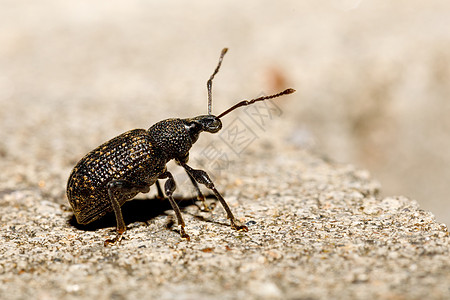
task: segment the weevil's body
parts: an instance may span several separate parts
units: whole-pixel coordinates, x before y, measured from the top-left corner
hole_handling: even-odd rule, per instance
[[[211,115],[211,93],[212,79],[219,69],[226,49],[223,49],[218,65],[208,82],[208,115],[202,115],[194,118],[182,119],[177,118],[160,121],[147,130],[141,129],[131,130],[120,135],[103,144],[90,152],[78,162],[70,175],[67,186],[67,196],[79,224],[87,224],[100,218],[108,212],[114,211],[117,222],[117,235],[115,239],[106,241],[107,243],[119,241],[126,228],[122,217],[121,206],[141,192],[146,193],[154,183],[158,183],[158,179],[167,179],[164,187],[165,193],[176,214],[182,237],[190,239],[183,229],[185,225],[179,208],[172,196],[176,186],[172,174],[166,170],[166,164],[173,159],[185,169],[198,193],[198,200],[205,200],[198,186],[198,182],[212,190],[224,208],[233,228],[246,231],[247,227],[236,220],[227,204],[215,187],[208,175],[203,170],[196,170],[187,165],[190,150],[202,131],[216,133],[222,128],[221,117],[238,107],[292,93],[295,90],[289,89],[274,95],[261,97],[248,101],[242,101],[218,116]]]
[[[108,193],[108,183],[114,180],[124,180],[140,186],[152,186],[166,170],[166,164],[172,159],[182,162],[187,162],[189,151],[198,138],[198,134],[202,131],[202,122],[198,122],[198,118],[189,119],[169,119],[158,122],[147,130],[141,129],[130,130],[106,142],[90,152],[76,164],[69,178],[67,186],[67,196],[73,208],[78,223],[87,224],[103,216],[113,210]],[[128,200],[134,198],[140,191],[135,191],[128,193],[122,193],[117,196],[120,207]],[[202,116],[206,120],[210,119],[212,125],[220,129],[223,124],[214,116]]]

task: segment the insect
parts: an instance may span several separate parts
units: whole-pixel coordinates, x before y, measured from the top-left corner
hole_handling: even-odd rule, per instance
[[[217,116],[212,114],[212,83],[221,66],[223,58],[228,49],[224,48],[221,53],[218,64],[207,82],[208,108],[208,114],[186,119],[173,118],[160,121],[152,126],[148,130],[140,129],[130,130],[104,143],[87,154],[76,164],[69,177],[67,185],[67,197],[73,209],[77,222],[81,224],[88,224],[102,217],[107,213],[113,211],[115,215],[117,224],[117,233],[115,238],[106,240],[105,244],[120,242],[126,229],[122,214],[121,207],[125,202],[132,199],[139,193],[148,193],[153,183],[157,187],[159,196],[163,197],[161,188],[159,184],[159,179],[166,179],[164,186],[164,191],[175,213],[180,230],[181,237],[189,240],[189,236],[185,230],[185,224],[180,210],[173,197],[176,186],[173,175],[167,170],[166,165],[172,159],[186,171],[198,194],[197,199],[204,202],[205,198],[201,192],[198,184],[202,184],[212,191],[224,208],[234,230],[248,231],[247,227],[235,218],[225,200],[218,191],[208,175],[205,171],[191,168],[188,164],[189,151],[198,138],[201,132],[217,133],[222,127],[221,118],[237,108],[295,92],[295,89],[287,89],[279,93],[248,100],[244,100],[236,104]]]

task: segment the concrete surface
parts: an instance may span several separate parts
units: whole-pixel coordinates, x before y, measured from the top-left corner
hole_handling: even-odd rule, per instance
[[[0,299],[275,299],[448,299],[450,295],[449,235],[447,226],[436,222],[432,214],[421,209],[416,202],[404,197],[377,198],[378,184],[372,181],[367,173],[346,165],[331,164],[302,150],[290,149],[279,155],[260,149],[230,164],[227,171],[217,183],[237,217],[248,224],[249,232],[236,232],[229,227],[223,210],[218,204],[212,213],[201,212],[188,200],[180,202],[192,241],[181,240],[177,232],[168,228],[173,222],[172,211],[159,200],[134,200],[123,206],[128,229],[125,240],[119,245],[104,247],[102,241],[114,235],[114,217],[88,228],[70,225],[72,214],[67,205],[58,205],[37,186],[20,189],[1,190],[0,273]]]
[[[271,1],[251,0],[243,2],[235,0],[199,1],[144,1],[140,0],[97,2],[85,0],[70,1],[46,0],[2,0],[0,14],[0,115],[1,137],[15,134],[30,127],[39,131],[57,121],[53,113],[55,108],[66,116],[64,122],[74,122],[73,115],[83,112],[89,125],[99,113],[95,108],[108,106],[109,113],[116,108],[124,113],[111,127],[93,125],[89,137],[101,130],[97,140],[117,133],[128,127],[145,126],[154,120],[153,116],[180,115],[186,111],[183,102],[189,102],[192,112],[205,112],[204,84],[222,47],[229,47],[230,51],[215,87],[216,102],[215,107],[221,111],[238,99],[275,91],[289,84],[299,90],[298,101],[286,103],[285,107],[290,113],[282,116],[290,121],[284,133],[302,147],[310,147],[336,161],[352,163],[369,170],[382,184],[385,195],[402,194],[417,200],[426,209],[434,212],[440,222],[450,223],[449,181],[450,177],[450,106],[448,101],[450,76],[450,25],[450,2],[446,0],[381,0],[377,1],[357,0],[310,1],[294,0]],[[167,98],[175,100],[169,114],[165,114]],[[10,121],[18,114],[22,116],[22,126]],[[146,123],[139,121],[139,111],[147,115]],[[45,106],[42,113],[35,115],[36,106]],[[124,106],[127,101],[133,102],[132,106]],[[149,111],[149,100],[153,110]]]
[[[446,92],[446,54],[435,55],[432,49],[445,49],[448,26],[440,26],[448,2],[432,1],[435,5],[401,1],[396,2],[343,1],[333,5],[291,1],[274,4],[269,1],[219,1],[214,4],[140,1],[97,3],[90,1],[3,1],[0,22],[0,298],[5,299],[174,299],[350,299],[450,299],[449,237],[447,227],[434,219],[434,214],[446,215],[449,203],[437,201],[435,191],[445,181],[447,118],[432,117],[435,110],[445,116],[447,106],[439,104]],[[200,212],[190,199],[194,194],[186,176],[175,164],[168,164],[178,183],[177,193],[192,241],[180,240],[168,203],[154,198],[154,190],[125,205],[124,212],[128,228],[123,244],[105,248],[102,241],[114,235],[114,217],[86,227],[75,225],[65,194],[65,185],[71,169],[84,154],[101,143],[131,128],[147,128],[164,117],[190,117],[206,113],[206,80],[214,69],[221,47],[231,48],[214,83],[213,111],[217,114],[242,99],[293,87],[299,92],[272,102],[240,110],[224,118],[224,129],[216,135],[203,134],[191,152],[191,166],[209,171],[237,217],[248,224],[249,233],[236,232],[230,229],[220,204],[210,213]],[[383,188],[366,171],[346,164],[335,164],[318,152],[358,163],[362,157],[389,171],[389,177],[402,180],[411,175],[428,187],[421,203],[436,203],[424,211],[415,201],[403,196],[382,196]],[[413,120],[391,113],[404,111],[411,92],[415,95]],[[438,130],[421,130],[409,125],[436,124],[439,119],[445,124]],[[354,132],[361,138],[371,137],[367,144],[354,143]],[[399,70],[411,77],[388,77],[392,70]],[[428,138],[416,143],[413,132]],[[421,32],[423,15],[429,28]],[[408,187],[396,194],[411,194]],[[430,53],[437,59],[423,60]],[[392,152],[394,159],[382,158]],[[427,160],[428,154],[439,159]],[[422,33],[410,38],[413,31]],[[309,151],[311,141],[317,144]]]

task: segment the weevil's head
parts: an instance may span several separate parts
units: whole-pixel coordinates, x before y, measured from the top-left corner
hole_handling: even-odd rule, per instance
[[[220,119],[212,115],[203,115],[198,117],[182,119],[175,118],[163,120],[155,124],[148,129],[148,135],[151,144],[154,148],[159,150],[166,154],[169,159],[175,158],[180,159],[187,157],[189,151],[192,146],[198,139],[200,133],[204,131],[212,133],[217,133],[222,127],[222,123]]]
[[[206,131],[204,132],[214,133],[218,132],[222,127],[222,123],[220,119],[213,115],[203,115],[192,118],[182,119],[185,127],[191,138],[193,144],[196,142],[201,132]]]

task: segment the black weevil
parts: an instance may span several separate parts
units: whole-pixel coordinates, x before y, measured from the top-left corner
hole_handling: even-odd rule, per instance
[[[164,186],[165,193],[176,215],[182,238],[189,239],[189,235],[184,231],[185,224],[178,206],[172,197],[176,187],[173,175],[166,169],[166,164],[173,159],[185,169],[198,193],[198,199],[204,201],[204,197],[199,188],[198,183],[203,184],[213,192],[224,208],[231,223],[231,227],[237,230],[248,231],[247,227],[235,218],[225,200],[217,190],[210,178],[205,171],[194,169],[187,165],[190,149],[203,131],[214,133],[218,132],[222,127],[221,118],[230,112],[239,107],[293,93],[295,89],[287,89],[279,93],[250,100],[243,100],[217,116],[211,115],[212,105],[212,80],[219,70],[228,48],[224,48],[221,53],[217,67],[207,82],[208,102],[208,114],[186,119],[173,118],[160,121],[147,130],[141,129],[130,130],[104,143],[90,152],[80,160],[71,172],[67,185],[67,196],[79,224],[87,224],[100,218],[109,212],[114,211],[117,223],[117,234],[114,239],[105,241],[105,245],[120,241],[126,228],[122,215],[121,206],[127,201],[133,198],[139,193],[147,193],[155,182],[160,196],[163,196],[159,184],[158,179],[167,179]]]

